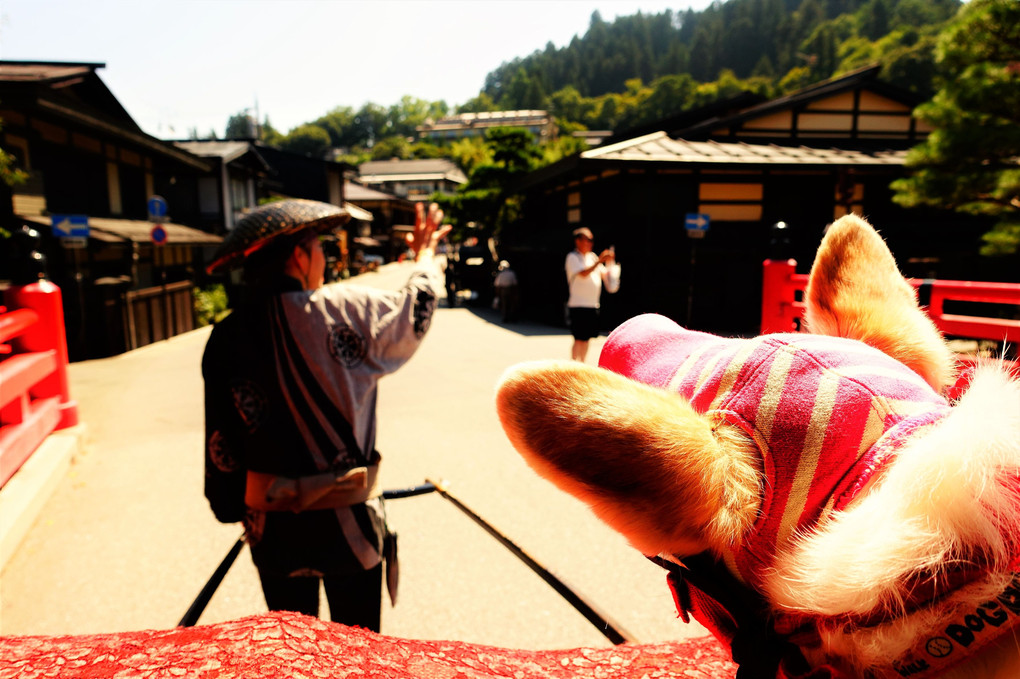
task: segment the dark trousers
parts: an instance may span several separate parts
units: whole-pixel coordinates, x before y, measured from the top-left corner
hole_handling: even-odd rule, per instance
[[[519,301],[519,297],[518,286],[505,286],[497,288],[497,290],[503,321],[512,322],[517,320]]]
[[[352,576],[322,578],[332,621],[350,626],[359,626],[376,632],[380,631],[381,619],[382,575],[383,569],[381,564],[373,568]],[[319,610],[319,577],[278,577],[260,572],[260,579],[268,608],[272,611],[294,611],[317,617]]]

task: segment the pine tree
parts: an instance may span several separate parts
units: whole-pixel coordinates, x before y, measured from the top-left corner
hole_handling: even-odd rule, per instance
[[[1020,244],[1020,77],[1020,4],[1015,0],[970,0],[957,19],[940,37],[937,55],[939,64],[945,69],[943,85],[932,100],[918,108],[917,114],[936,129],[923,144],[914,148],[908,156],[908,165],[914,169],[913,176],[893,183],[896,202],[906,206],[930,206],[950,209],[963,213],[991,216],[997,221],[993,230],[983,236],[986,242],[982,254],[1016,253]]]

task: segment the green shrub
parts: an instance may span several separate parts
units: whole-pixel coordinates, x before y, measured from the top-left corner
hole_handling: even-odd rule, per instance
[[[202,288],[193,288],[193,302],[196,319],[199,326],[205,326],[219,321],[229,313],[227,296],[223,285],[217,284]]]

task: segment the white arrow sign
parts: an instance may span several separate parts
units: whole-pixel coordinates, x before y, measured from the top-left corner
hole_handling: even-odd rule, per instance
[[[689,230],[708,230],[710,222],[710,217],[708,214],[700,213],[687,213],[685,217],[685,227]]]
[[[88,215],[74,215],[56,214],[51,216],[51,223],[54,237],[63,238],[70,237],[79,238],[87,238],[89,234]]]

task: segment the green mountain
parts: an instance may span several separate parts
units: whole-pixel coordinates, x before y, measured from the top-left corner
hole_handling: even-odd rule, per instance
[[[715,3],[704,10],[631,15],[607,22],[595,11],[586,33],[560,48],[550,44],[528,56],[506,62],[488,74],[481,94],[460,110],[552,108],[561,118],[587,126],[617,128],[642,122],[670,107],[673,112],[743,89],[774,96],[873,63],[883,63],[883,79],[927,97],[933,92],[935,38],[941,26],[961,8],[960,0],[731,0]],[[618,97],[630,94],[642,100],[653,99],[653,110],[623,115]],[[611,99],[610,111],[604,116],[601,111]]]

